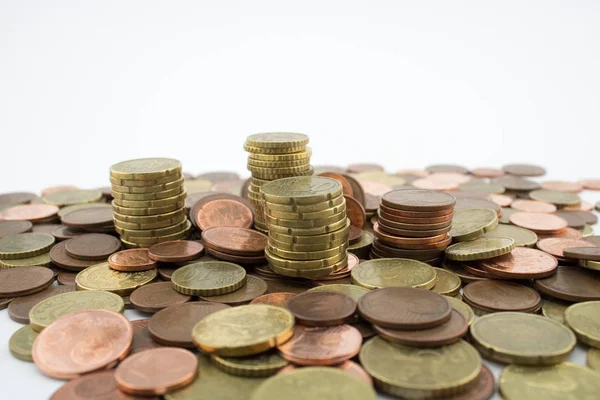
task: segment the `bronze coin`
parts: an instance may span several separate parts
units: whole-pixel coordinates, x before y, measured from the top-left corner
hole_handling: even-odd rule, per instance
[[[158,274],[163,280],[167,281],[171,281],[171,276],[177,269],[182,268],[178,265],[174,264],[163,263],[159,263],[157,267],[158,273]]]
[[[539,240],[550,238],[576,239],[582,239],[583,236],[581,231],[571,228],[567,227],[565,231],[559,233],[553,234],[537,234]]]
[[[198,374],[198,361],[195,355],[189,350],[165,347],[148,350],[134,354],[121,362],[115,371],[115,378],[119,389],[128,394],[145,396],[154,395],[163,395],[167,393],[186,386],[192,383]]]
[[[538,189],[541,187],[539,183],[521,177],[510,175],[505,175],[505,176],[493,179],[490,181],[493,183],[499,184],[505,187],[507,190],[520,192],[525,191],[530,191]]]
[[[47,288],[54,280],[54,272],[48,268],[34,266],[32,267],[4,269],[0,269],[0,298],[12,298],[30,295],[41,291]]]
[[[42,331],[34,342],[32,350],[33,361],[45,375],[58,379],[72,379],[86,373],[113,366],[127,355],[133,338],[133,329],[128,320],[122,315],[108,310],[93,309],[74,312],[66,315],[56,320]]]
[[[355,244],[359,242],[362,236],[362,229],[356,227],[351,225],[349,229],[349,237],[348,239],[349,245]]]
[[[578,193],[582,191],[584,187],[580,183],[563,181],[546,181],[541,183],[542,190],[543,189],[564,192],[574,193]]]
[[[420,189],[443,192],[454,191],[459,189],[459,183],[452,179],[446,180],[439,177],[432,179],[428,177],[424,178],[415,180],[410,184],[413,186]]]
[[[352,225],[361,229],[364,227],[366,220],[365,210],[362,204],[352,197],[345,195],[346,205],[346,212],[347,216],[350,220]]]
[[[202,239],[206,247],[225,253],[242,256],[264,256],[264,251],[268,241],[268,237],[260,232],[250,229],[235,227],[227,227],[224,226],[207,229],[202,231]]]
[[[343,176],[339,173],[331,172],[324,172],[317,175],[334,179],[338,181],[342,184],[343,194],[346,196],[353,196],[354,194],[353,189],[349,181]]]
[[[406,287],[390,287],[370,291],[362,296],[358,303],[358,309],[361,316],[366,320],[381,327],[404,330],[414,330],[431,328],[440,325],[449,320],[452,308],[442,295],[426,290]]]
[[[390,342],[417,347],[436,347],[450,344],[458,341],[467,333],[469,325],[463,316],[455,310],[452,310],[450,319],[444,323],[429,329],[413,330],[401,330],[386,328],[375,325],[373,327],[378,334]]]
[[[393,235],[404,237],[412,238],[433,237],[443,235],[448,233],[451,228],[450,224],[446,224],[446,226],[442,228],[438,229],[426,230],[416,230],[402,229],[391,226],[384,220],[380,220],[378,224],[379,230],[388,234]],[[413,226],[419,228],[419,225]]]
[[[468,174],[468,169],[462,166],[453,164],[437,164],[435,165],[431,165],[425,168],[425,170],[431,173],[451,173],[464,174]]]
[[[0,237],[18,234],[32,231],[33,224],[29,221],[19,220],[9,221],[11,220],[0,220]]]
[[[162,347],[164,346],[154,341],[150,335],[148,328],[149,319],[139,319],[141,320],[130,321],[133,329],[133,339],[131,347],[130,354],[150,349]]]
[[[578,182],[586,189],[589,190],[593,190],[595,191],[600,190],[600,179],[585,179]]]
[[[577,211],[567,211],[559,210],[553,214],[562,218],[567,221],[568,227],[576,229],[582,229],[586,224],[586,220],[579,215]]]
[[[389,245],[407,249],[424,249],[445,248],[451,243],[451,237],[446,233],[431,237],[401,237],[389,234],[381,230],[378,224],[373,225],[373,231],[375,236],[384,243]]]
[[[428,225],[441,224],[445,223],[447,224],[451,222],[454,214],[452,213],[439,217],[424,218],[408,217],[400,216],[392,214],[387,213],[384,209],[380,209],[378,213],[379,217],[383,219],[390,222],[395,222],[405,224],[419,224]]]
[[[556,212],[557,208],[554,204],[548,203],[541,201],[535,200],[521,199],[517,199],[512,202],[511,207],[512,208],[519,211],[535,213],[552,213]]]
[[[200,296],[200,298],[207,301],[220,303],[234,306],[248,303],[260,296],[264,295],[267,291],[268,287],[266,282],[262,279],[258,277],[250,275],[247,275],[246,284],[240,288],[233,292],[222,295],[212,296]]]
[[[462,283],[464,284],[481,280],[486,280],[488,279],[472,274],[464,269],[464,264],[458,262],[454,262],[449,260],[444,260],[442,264],[443,268],[455,274],[460,278]]]
[[[53,230],[51,234],[54,236],[57,241],[66,240],[70,239],[75,237],[86,233],[85,231],[61,225]]]
[[[147,248],[140,248],[136,249],[123,250],[113,254],[108,259],[109,267],[118,271],[129,272],[133,272],[150,270],[156,267],[157,262],[149,258]]]
[[[292,298],[298,294],[293,293],[281,292],[273,293],[265,294],[256,298],[249,303],[252,304],[264,304],[287,308],[287,302]],[[246,276],[249,278],[251,275]]]
[[[376,196],[369,193],[365,193],[365,200],[366,204],[364,206],[366,212],[374,212],[379,208],[380,200],[380,196]]]
[[[552,275],[555,271],[558,265],[558,261],[552,256],[542,251],[523,247],[516,247],[511,253],[485,260],[480,261],[476,263],[477,267],[491,273],[492,275],[506,279],[534,279],[543,278]]]
[[[61,285],[69,286],[70,285],[74,285],[76,284],[75,280],[77,275],[77,273],[71,272],[67,272],[63,271],[58,274],[57,278],[57,282]]]
[[[14,299],[15,298],[3,298],[5,299],[0,299],[0,310],[7,308],[9,305]]]
[[[382,196],[381,203],[387,207],[394,209],[410,211],[426,212],[447,210],[453,208],[457,200],[450,194],[446,193],[420,189],[409,189],[407,190],[396,190],[389,192]]]
[[[559,233],[563,231],[567,228],[567,222],[562,218],[551,214],[541,213],[535,213],[519,212],[510,216],[510,222],[515,225],[528,229],[536,233],[546,234],[551,233]]]
[[[379,239],[375,239],[373,243],[373,250],[379,254],[383,256],[394,258],[408,258],[418,260],[427,260],[439,257],[444,254],[444,249],[403,249],[389,246],[383,243]]]
[[[105,371],[90,373],[68,382],[56,391],[49,400],[130,400],[141,399],[138,397],[132,397],[122,392],[118,389],[116,381],[114,377],[114,371]],[[142,399],[151,400],[158,400],[158,397],[145,397]]]
[[[15,298],[8,306],[8,316],[14,321],[23,324],[29,324],[29,313],[32,308],[41,301],[53,296],[64,293],[75,291],[76,289],[75,285],[71,285],[67,286],[50,286],[39,292],[31,295]]]
[[[509,207],[512,203],[514,199],[513,197],[509,195],[499,194],[490,194],[491,200],[497,204],[501,207]]]
[[[505,311],[517,311],[530,312],[538,309],[541,304],[541,297],[534,289],[511,282],[503,281],[488,280],[470,283],[463,288],[463,300],[470,305],[488,312]]]
[[[532,177],[543,176],[546,172],[544,168],[539,166],[528,164],[507,164],[502,167],[505,173],[512,175],[519,176]]]
[[[70,271],[80,271],[88,267],[97,263],[96,261],[92,261],[80,260],[72,257],[67,253],[66,249],[66,245],[67,241],[63,241],[55,244],[52,248],[49,253],[50,258],[54,264],[62,268],[66,269]]]
[[[570,213],[568,214],[576,215],[584,220],[586,224],[593,225],[595,225],[598,221],[598,217],[594,214],[592,212],[579,210],[571,210],[562,209],[561,208],[559,216],[565,213]]]
[[[170,282],[158,282],[145,285],[138,288],[133,291],[130,296],[130,300],[134,308],[142,312],[151,313],[155,313],[165,308],[176,305],[182,304],[191,300],[191,296],[182,294],[173,289]]]
[[[493,279],[500,279],[491,273],[487,271],[474,266],[469,264],[464,264],[466,265],[463,265],[464,270],[468,273],[481,278],[485,278],[486,280]]]
[[[150,334],[154,340],[163,345],[190,348],[195,348],[192,339],[191,332],[196,323],[208,315],[223,309],[230,308],[230,306],[224,304],[208,302],[189,302],[182,304],[166,308],[154,314],[150,320],[148,327]]]
[[[195,260],[201,257],[204,251],[204,246],[200,243],[196,241],[184,240],[175,240],[159,243],[151,246],[148,250],[148,254],[149,258],[155,261],[163,262],[167,263],[188,261]]]
[[[213,256],[218,259],[235,263],[242,264],[263,264],[267,262],[266,258],[263,256],[239,256],[227,253],[221,252],[217,250],[207,247],[206,250],[209,255]]]
[[[581,260],[600,261],[600,247],[594,247],[580,247],[566,248],[562,251],[565,257],[570,258]]]
[[[65,242],[65,249],[68,255],[79,260],[85,260],[98,261],[105,260],[112,254],[119,250],[121,246],[121,242],[113,236],[105,234],[91,233],[78,236]]]
[[[451,193],[456,199],[463,198],[481,199],[485,200],[492,201],[492,199],[489,193],[485,192],[471,191],[452,191]]]
[[[474,198],[457,198],[456,203],[454,208],[454,212],[463,210],[472,209],[488,208],[493,210],[500,216],[502,212],[502,208],[496,203],[490,200]]]
[[[289,300],[286,307],[293,313],[298,323],[308,326],[328,326],[339,325],[350,322],[353,318],[357,308],[356,302],[348,296],[341,293],[329,292],[310,291],[296,296]]]
[[[109,207],[95,207],[91,208],[85,208],[74,210],[61,217],[61,221],[64,225],[76,228],[86,228],[101,227],[113,224],[113,210]]]
[[[41,221],[55,218],[59,209],[57,206],[46,204],[26,204],[10,207],[2,210],[1,215],[3,220],[27,220],[33,222],[41,222]]]
[[[535,288],[544,294],[563,300],[574,302],[600,300],[600,276],[597,272],[576,266],[559,266],[555,274],[549,277],[535,281]]]
[[[350,164],[347,168],[347,172],[352,173],[374,172],[377,171],[384,171],[384,167],[378,164],[370,163],[356,163],[354,164]]]
[[[352,176],[347,174],[343,174],[344,179],[349,183],[352,189],[352,193],[347,195],[350,195],[360,203],[364,206],[366,205],[366,194],[364,189],[361,183],[357,179]]]
[[[334,365],[339,364],[353,357],[359,353],[362,341],[362,337],[359,331],[355,328],[349,325],[342,325],[327,327],[308,327],[300,325],[296,325],[292,338],[278,347],[280,355],[287,360],[295,364],[304,365]]]
[[[80,190],[79,189],[79,188],[75,186],[71,185],[55,185],[57,186],[53,186],[45,188],[41,191],[42,196],[46,196],[50,194],[62,191]]]
[[[584,240],[588,242],[594,244],[592,245],[599,246],[600,248],[600,236],[591,236],[584,239]]]
[[[470,174],[478,178],[495,178],[500,177],[505,175],[505,173],[502,169],[492,168],[477,168],[472,170],[471,169]]]
[[[594,245],[584,240],[569,239],[557,238],[549,238],[540,240],[536,244],[537,248],[547,253],[559,258],[565,258],[564,250],[568,248],[581,247],[595,247]]]
[[[437,211],[415,211],[399,210],[388,207],[381,203],[379,209],[387,215],[391,215],[403,218],[413,218],[422,219],[433,218],[446,217],[450,216],[450,219],[452,219],[453,211],[452,207],[443,210]]]
[[[28,192],[12,192],[10,193],[6,193],[0,194],[0,205],[13,205],[26,204],[37,198],[36,194]]]
[[[492,373],[486,365],[482,363],[481,371],[475,380],[474,384],[469,386],[467,390],[463,392],[445,397],[446,400],[488,400],[493,396],[495,389],[494,377]]]
[[[254,221],[254,215],[253,210],[249,204],[245,200],[238,196],[222,194],[214,194],[216,195],[207,196],[201,199],[194,205],[190,211],[190,218],[199,229],[204,230],[215,227],[224,226],[229,226],[245,228],[252,228]]]
[[[201,179],[208,180],[214,183],[217,182],[239,180],[240,176],[236,172],[222,171],[218,171],[214,172],[209,172],[198,175],[193,179]]]

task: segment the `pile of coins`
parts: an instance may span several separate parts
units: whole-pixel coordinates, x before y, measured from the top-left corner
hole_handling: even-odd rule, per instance
[[[451,243],[451,237],[447,234],[451,231],[455,199],[451,194],[421,189],[402,189],[389,192],[382,196],[378,214],[378,222],[372,227],[377,240],[373,241],[372,258],[384,258],[395,257],[413,259],[436,265],[441,262],[445,248]]]
[[[124,244],[130,247],[146,247],[159,242],[186,238],[189,234],[192,226],[186,216],[185,207],[186,192],[184,188],[181,163],[177,160],[164,158],[148,158],[124,161],[111,166],[110,175],[113,211],[115,230],[119,233]]]
[[[248,198],[256,210],[256,215],[254,223],[256,229],[264,233],[268,233],[268,224],[265,220],[260,188],[265,184],[276,179],[299,176],[309,176],[313,174],[313,170],[310,164],[311,149],[307,147],[309,140],[308,136],[300,133],[274,132],[256,134],[248,136],[243,149],[249,153],[247,167],[252,176],[248,186]]]
[[[348,264],[347,248],[350,223],[346,215],[346,202],[342,192],[342,185],[334,179],[319,176],[309,177],[283,178],[266,184],[261,187],[261,195],[269,232],[269,238],[265,253],[270,269],[279,274],[292,277],[324,277],[346,268]]]

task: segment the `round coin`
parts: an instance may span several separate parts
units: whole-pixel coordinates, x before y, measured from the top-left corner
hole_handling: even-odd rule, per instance
[[[562,324],[566,323],[565,322],[564,316],[566,308],[572,303],[570,303],[555,299],[544,299],[542,306],[542,314],[546,317],[554,320]]]
[[[527,229],[512,225],[501,224],[492,230],[484,234],[482,237],[487,238],[497,238],[501,237],[512,238],[515,242],[515,246],[518,247],[522,246],[529,247],[533,247],[538,240],[538,236],[533,232]]]
[[[322,291],[314,292],[309,291],[296,296],[289,300],[286,307],[293,313],[298,323],[308,326],[329,326],[338,325],[350,322],[353,318],[357,307],[356,303],[353,299],[346,295],[341,293],[327,292]]]
[[[382,204],[393,209],[397,209],[409,211],[437,211],[449,209],[453,207],[456,201],[454,197],[448,193],[417,189],[409,189],[407,190],[396,190],[389,192],[382,196]]]
[[[273,351],[247,357],[226,357],[212,356],[211,358],[215,366],[225,372],[236,376],[257,377],[265,377],[273,375],[288,365],[288,362],[277,353]]]
[[[48,254],[53,264],[62,268],[72,271],[80,271],[88,267],[97,263],[96,261],[92,261],[80,260],[70,256],[66,250],[66,245],[68,240],[57,243],[54,245]]]
[[[78,204],[99,202],[102,198],[102,191],[98,190],[62,190],[42,196],[42,201],[47,204],[54,205],[60,207]]]
[[[108,263],[101,263],[89,267],[77,274],[75,280],[78,290],[96,290],[112,292],[121,296],[126,296],[130,294],[137,288],[153,281],[157,275],[156,269],[137,272],[122,272],[114,270],[110,267]]]
[[[532,177],[543,176],[546,172],[544,168],[539,166],[528,164],[507,164],[502,167],[503,171],[507,174],[518,176]]]
[[[139,311],[149,313],[155,313],[165,308],[184,303],[191,300],[191,296],[184,295],[174,290],[170,282],[156,282],[138,288],[131,293],[130,300],[133,307]]]
[[[473,282],[465,286],[463,290],[463,300],[468,304],[479,309],[489,312],[506,311],[517,311],[530,312],[539,309],[541,305],[541,296],[533,289],[525,286],[510,282],[494,280],[487,280],[483,281]]]
[[[585,247],[594,248],[594,245],[584,240],[578,239],[550,238],[546,238],[538,241],[536,245],[539,249],[545,252],[561,259],[565,258],[564,254],[564,250],[571,247]]]
[[[460,292],[461,283],[461,279],[454,273],[444,269],[440,268],[434,268],[436,272],[436,278],[437,278],[435,286],[431,290],[432,292],[447,296],[454,296]]]
[[[138,320],[132,321],[131,322],[133,329],[133,339],[130,352],[132,354],[137,352],[160,347],[164,347],[162,345],[154,341],[151,336],[149,332],[148,327],[150,320],[148,319],[142,319]]]
[[[515,199],[511,204],[511,208],[520,211],[532,213],[553,213],[557,211],[556,205],[542,201],[523,199]]]
[[[286,292],[279,292],[275,293],[269,293],[258,297],[251,301],[250,304],[262,304],[276,306],[284,308],[287,308],[287,302],[292,298],[297,295],[296,293]]]
[[[0,299],[5,298],[11,298],[29,295],[39,292],[47,288],[54,280],[54,272],[48,268],[33,266],[34,267],[5,269],[0,269]]]
[[[243,202],[241,198],[237,199],[233,198],[221,198],[221,196],[207,196],[196,203],[190,212],[190,217],[199,229],[204,230],[215,227],[230,227],[251,228],[254,222],[254,215],[252,209]]]
[[[24,221],[37,222],[54,218],[59,210],[58,206],[46,204],[27,204],[23,205],[18,205],[4,209],[0,214],[3,220],[11,220],[16,221],[20,220]]]
[[[114,270],[124,272],[131,272],[146,271],[155,269],[157,262],[149,258],[148,249],[145,248],[122,250],[111,255],[108,259],[108,265]]]
[[[61,217],[61,221],[64,225],[75,228],[85,228],[102,226],[111,225],[113,221],[113,210],[109,207],[89,207],[87,208],[82,208],[69,212]]]
[[[168,263],[189,261],[199,259],[202,255],[205,247],[200,243],[196,241],[184,240],[175,240],[173,241],[168,241],[156,244],[148,248],[148,256],[151,260]]]
[[[498,218],[495,210],[485,209],[469,209],[455,212],[452,221],[452,227],[449,233],[452,237],[454,241],[462,241],[474,239],[495,228],[498,224]]]
[[[229,262],[215,261],[201,261],[182,267],[175,271],[171,277],[171,283],[174,289],[183,294],[199,296],[207,296],[220,295],[230,293],[242,287],[246,282],[246,273],[244,269],[238,265]]]
[[[25,221],[17,220],[13,221],[5,220],[0,220],[0,238],[5,236],[9,236],[23,233],[28,232],[32,230],[32,223],[29,221]]]
[[[121,245],[119,240],[113,236],[105,234],[91,233],[75,237],[65,242],[65,250],[70,256],[80,260],[104,260],[120,249]]]
[[[400,286],[429,289],[435,285],[436,281],[436,273],[432,266],[415,260],[405,259],[384,258],[380,259],[366,261],[361,263],[351,271],[352,283],[369,289],[396,286]]]
[[[202,239],[206,246],[221,252],[243,256],[262,256],[268,241],[268,237],[261,233],[250,229],[234,227],[216,227],[202,231]]]
[[[285,132],[268,132],[266,133],[261,133],[249,135],[246,140],[246,145],[259,148],[273,148],[277,149],[284,148],[298,147],[307,146],[309,139],[307,135],[301,133]]]
[[[500,256],[511,252],[515,247],[513,238],[479,238],[474,240],[465,242],[460,242],[452,245],[445,249],[446,255],[448,259],[458,261],[470,261],[486,259]]]
[[[563,253],[564,257],[571,258],[581,260],[600,261],[600,247],[589,247],[574,247],[564,248]]]
[[[342,184],[335,179],[318,176],[306,176],[304,177],[294,177],[276,180],[261,186],[261,194],[266,201],[278,204],[303,205],[314,204],[331,200],[336,197],[342,194]]]
[[[517,247],[508,254],[478,262],[477,267],[489,272],[497,277],[508,279],[537,279],[547,277],[553,275],[558,265],[558,261],[552,256],[544,252],[539,250],[520,247]]]
[[[558,266],[555,274],[549,277],[535,281],[535,288],[542,293],[563,300],[575,302],[580,302],[594,300],[600,300],[600,277],[593,271],[574,266]]]
[[[48,252],[55,242],[55,240],[53,236],[43,233],[31,233],[23,233],[15,235],[11,235],[0,238],[0,259],[6,260],[27,258],[36,256]]]
[[[33,344],[38,335],[38,332],[34,331],[31,326],[27,325],[18,330],[10,337],[9,342],[9,348],[12,355],[17,358],[24,361],[33,361],[32,354],[32,350]]]
[[[565,321],[567,326],[571,328],[581,342],[595,348],[600,348],[600,319],[598,318],[600,314],[600,301],[590,301],[570,305],[565,311]]]
[[[201,298],[207,301],[221,303],[235,306],[248,303],[260,296],[264,295],[268,289],[267,283],[263,279],[250,275],[246,275],[246,284],[240,288],[230,293],[213,296],[202,296]]]
[[[29,314],[30,310],[38,303],[48,298],[61,294],[74,291],[76,289],[74,285],[69,285],[67,286],[51,286],[40,292],[27,296],[19,297],[12,300],[8,306],[8,316],[14,321],[23,324],[30,324]]]
[[[182,164],[178,160],[166,158],[144,158],[142,159],[137,159],[124,161],[113,165],[110,168],[111,177],[118,179],[141,180],[149,180],[161,178],[181,173]]]

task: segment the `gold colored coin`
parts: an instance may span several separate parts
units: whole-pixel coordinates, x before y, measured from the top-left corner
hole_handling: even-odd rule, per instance
[[[172,287],[179,292],[184,294],[196,296],[209,296],[220,295],[230,293],[245,285],[246,281],[246,271],[238,265],[229,262],[219,261],[202,261],[187,265],[176,270],[171,277]]]
[[[85,203],[92,203],[100,201],[102,198],[102,191],[98,190],[67,190],[65,191],[60,191],[52,193],[42,197],[43,203],[59,206],[60,207]]]
[[[546,317],[556,321],[562,324],[565,324],[565,312],[567,308],[572,304],[567,302],[556,299],[544,299],[542,306],[542,314]]]
[[[265,211],[271,215],[278,216],[272,212],[299,213],[311,213],[325,210],[331,208],[340,206],[345,203],[345,199],[343,195],[339,196],[327,201],[314,204],[304,205],[289,205],[270,203],[265,202]],[[260,196],[260,192],[257,192],[257,195]]]
[[[189,237],[191,229],[191,222],[187,229],[183,231],[168,235],[164,236],[148,237],[136,237],[126,238],[122,236],[121,240],[127,248],[146,247],[159,243],[167,241],[185,239]]]
[[[596,261],[586,260],[579,260],[579,262],[578,262],[580,266],[585,268],[594,270],[599,271],[600,271],[600,262]]]
[[[585,227],[579,230],[582,232],[582,237],[585,238],[592,236],[594,236],[595,233],[593,227],[587,224],[584,226]]]
[[[581,203],[581,199],[578,194],[573,193],[556,191],[543,189],[540,189],[529,192],[529,197],[534,200],[542,201],[553,204],[560,207],[563,206],[577,205]]]
[[[344,284],[334,284],[332,285],[328,285],[320,286],[312,288],[307,291],[332,292],[341,293],[346,295],[357,301],[365,294],[371,290],[356,285]]]
[[[24,361],[33,361],[32,354],[32,349],[33,343],[37,337],[39,333],[34,331],[30,325],[26,325],[21,328],[14,333],[11,337],[9,341],[9,348],[12,355],[17,358]]]
[[[505,192],[505,187],[499,184],[491,182],[487,182],[482,180],[478,180],[476,181],[472,181],[460,184],[459,186],[459,190],[462,191],[480,192],[492,194],[501,194]]]
[[[269,352],[246,357],[226,357],[212,356],[212,362],[217,368],[231,375],[249,377],[267,377],[275,374],[284,367],[288,365],[288,361],[284,359],[276,352]]]
[[[512,363],[526,365],[551,365],[564,361],[572,351],[576,343],[575,335],[565,326],[551,319],[527,313],[513,312],[501,312],[483,316],[473,322],[470,329],[474,345],[483,356],[495,361],[506,363]]]
[[[456,211],[452,219],[452,226],[450,232],[449,232],[455,242],[471,240],[479,237],[485,233],[494,229],[498,224],[498,218],[496,213],[494,210],[482,208],[483,209],[469,209]]]
[[[130,187],[142,187],[157,186],[170,183],[181,179],[182,175],[175,173],[177,174],[168,175],[161,178],[144,180],[134,179],[123,179],[115,178],[111,175],[110,180],[111,185]]]
[[[163,178],[167,176],[177,175],[181,173],[182,166],[180,161],[174,159],[164,158],[144,158],[142,159],[137,159],[124,161],[113,165],[110,168],[110,174],[112,178],[130,180],[153,180]]]
[[[446,300],[449,302],[453,309],[460,313],[465,319],[468,323],[470,325],[474,322],[475,316],[473,309],[467,304],[462,301],[462,297],[460,298],[451,297],[447,296]]]
[[[327,225],[312,227],[308,228],[286,227],[270,224],[267,220],[267,224],[269,227],[269,232],[273,232],[291,236],[311,236],[322,235],[335,232],[346,227],[349,220],[346,218],[342,218],[338,221]],[[345,213],[339,213],[344,215],[345,217]]]
[[[110,206],[109,204],[103,203],[85,203],[81,204],[76,204],[60,208],[58,212],[58,217],[60,218],[64,217],[68,213],[82,209],[95,208],[109,208]]]
[[[281,242],[292,244],[301,244],[305,245],[329,243],[347,239],[351,224],[350,220],[346,219],[344,225],[340,228],[329,233],[320,234],[308,236],[303,236],[291,235],[273,230],[269,231],[269,237]]]
[[[93,265],[78,273],[75,280],[78,290],[98,290],[111,292],[121,296],[126,296],[130,294],[137,288],[151,282],[156,279],[157,273],[156,269],[138,272],[122,272],[116,271],[110,268],[108,262]]]
[[[367,258],[369,251],[374,240],[374,236],[370,232],[363,230],[360,240],[357,243],[349,245],[348,251],[358,256],[363,258]]]
[[[311,260],[291,260],[280,257],[274,254],[267,247],[265,250],[265,255],[270,265],[281,268],[307,270],[308,269],[315,269],[331,267],[343,259],[347,258],[345,251],[340,251],[331,257],[327,258]]]
[[[340,369],[332,367],[307,367],[279,374],[265,381],[252,395],[251,400],[303,400],[307,399],[316,400],[329,400],[334,398],[348,400],[376,400],[377,396],[372,387],[365,382],[353,377],[348,373]]]
[[[515,248],[515,241],[511,238],[479,238],[474,240],[465,242],[460,242],[452,245],[446,248],[446,255],[448,259],[456,261],[471,261],[491,258],[510,253]]]
[[[134,240],[134,242],[136,238],[147,238],[149,239],[156,238],[178,234],[182,232],[191,228],[191,223],[185,218],[182,222],[163,228],[144,230],[134,230],[122,229],[116,226],[115,227],[116,232],[120,234],[123,239],[130,240]]]
[[[272,271],[280,275],[289,277],[302,278],[318,278],[328,276],[334,272],[338,269],[337,265],[346,264],[348,259],[344,258],[336,264],[332,266],[317,268],[306,269],[296,268],[286,268],[270,263],[269,266]],[[268,261],[270,259],[267,257]]]
[[[48,267],[52,262],[48,252],[37,256],[20,259],[6,260],[0,260],[0,269],[6,269],[22,267],[35,266],[39,266]]]
[[[367,172],[364,172],[356,175],[356,178],[361,182],[375,182],[381,184],[383,189],[385,190],[384,186],[393,187],[397,187],[405,185],[406,180],[399,176],[394,174],[389,174],[382,171],[371,171]]]
[[[580,341],[594,348],[600,348],[600,301],[589,301],[574,304],[568,307],[565,311],[565,319],[566,325],[572,329],[579,340]]]
[[[191,331],[194,344],[203,352],[226,357],[238,357],[259,354],[286,342],[293,335],[294,317],[289,311],[283,308],[269,305],[246,305],[237,307],[221,310],[207,316],[198,322]]]
[[[113,201],[113,204],[116,204],[117,206],[131,208],[152,208],[163,207],[178,203],[184,201],[187,195],[187,191],[183,191],[183,192],[175,196],[167,198],[155,200],[148,200],[140,201],[117,199],[116,197]]]
[[[435,269],[427,264],[416,260],[399,258],[382,258],[362,262],[351,271],[351,275],[352,283],[370,289],[398,286],[429,289],[435,286],[437,281]]]
[[[600,371],[600,349],[590,348],[587,353],[587,366],[592,369],[596,371]]]
[[[461,282],[460,278],[455,274],[451,272],[444,269],[438,268],[434,268],[436,272],[437,281],[431,290],[436,293],[447,296],[453,296],[460,292]]]
[[[55,238],[51,235],[43,233],[27,232],[29,233],[24,233],[6,236],[0,238],[0,260],[11,260],[31,258],[48,252],[55,242]]]
[[[30,325],[35,331],[40,332],[54,321],[63,316],[76,311],[92,309],[103,309],[120,313],[124,312],[124,302],[121,296],[109,292],[92,290],[93,291],[81,291],[69,292],[53,296],[43,300],[34,306],[29,313]]]
[[[293,161],[306,160],[310,158],[312,154],[311,148],[307,146],[304,151],[294,152],[296,153],[280,154],[251,153],[249,155],[249,160],[267,162],[284,162]]]
[[[323,220],[334,216],[346,211],[345,199],[339,206],[335,206],[324,210],[306,213],[294,212],[283,212],[270,209],[268,202],[264,213],[274,220],[280,221],[278,220],[281,219],[287,221],[304,221]],[[290,222],[291,226],[295,225],[294,222]]]
[[[244,150],[249,153],[251,153],[252,157],[256,157],[258,155],[285,155],[305,152],[308,147],[302,146],[283,148],[263,148],[251,146],[247,144],[244,144]]]
[[[280,227],[286,228],[305,229],[318,228],[331,225],[347,219],[345,206],[337,213],[327,217],[319,219],[293,220],[291,219],[275,218],[265,213],[265,220],[268,225],[274,225]]]
[[[298,252],[310,252],[326,250],[338,247],[348,242],[348,235],[338,240],[329,242],[309,244],[300,244],[284,242],[281,242],[270,237],[269,240],[269,244],[273,247],[283,250]]]
[[[267,180],[274,180],[293,177],[311,176],[315,173],[311,165],[307,170],[296,172],[285,172],[287,173],[281,172],[270,173],[256,172],[252,172],[253,178],[257,178]]]
[[[261,148],[273,148],[278,149],[285,148],[306,146],[310,138],[306,135],[301,133],[287,132],[267,132],[265,133],[261,133],[249,135],[246,140],[246,145]]]
[[[453,344],[439,347],[425,349],[393,344],[379,337],[375,337],[364,344],[360,352],[359,357],[361,364],[373,379],[377,388],[384,393],[404,398],[443,398],[460,393],[470,386],[480,373],[482,365],[482,361],[480,356],[473,346],[462,340]]]
[[[261,192],[264,200],[271,203],[291,205],[306,205],[319,203],[327,201],[342,195],[342,186],[340,182],[334,179],[318,176],[310,176],[308,177],[296,177],[281,179],[271,182],[261,186]]]
[[[513,225],[501,224],[494,228],[493,230],[489,231],[482,236],[482,238],[500,238],[498,237],[512,238],[515,242],[515,247],[534,247],[538,240],[537,234],[527,229]]]
[[[560,399],[596,399],[600,390],[600,380],[597,373],[584,367],[566,362],[557,365],[542,367],[511,365],[505,368],[500,375],[499,384],[500,392],[504,400],[537,400]]]
[[[213,185],[212,181],[207,180],[197,179],[191,180],[184,180],[184,186],[185,190],[189,193],[201,193],[210,192]]]
[[[177,180],[170,182],[153,186],[130,186],[112,185],[110,190],[117,192],[127,194],[144,194],[157,192],[161,192],[175,189],[183,187],[184,181],[183,176]]]
[[[152,215],[144,216],[133,216],[120,214],[116,212],[114,214],[114,218],[118,221],[127,223],[138,224],[154,223],[164,221],[170,221],[179,218],[183,215],[185,215],[185,209],[186,208],[182,207],[174,211],[168,213]]]
[[[180,186],[173,189],[166,190],[157,192],[145,193],[122,193],[112,190],[111,193],[114,198],[120,201],[142,201],[157,200],[169,198],[179,195],[184,191],[184,187]]]
[[[273,246],[270,242],[267,246],[268,251],[273,255],[290,260],[302,261],[315,260],[326,259],[337,256],[339,254],[346,254],[346,250],[348,246],[347,242],[344,242],[342,245],[326,250],[306,252],[307,251],[292,251],[280,249]]]
[[[249,156],[247,164],[248,168],[254,167],[267,168],[284,168],[304,166],[304,165],[308,166],[310,162],[309,158],[300,159],[283,161],[267,161],[253,158]]]
[[[183,223],[187,218],[184,212],[178,214],[178,215],[169,219],[165,219],[158,222],[146,223],[136,223],[124,222],[118,219],[114,219],[114,223],[115,227],[124,230],[150,230],[164,228],[177,224]]]
[[[147,216],[161,214],[169,213],[181,208],[185,206],[185,200],[161,207],[145,208],[134,208],[124,207],[118,206],[113,200],[112,205],[114,212],[126,216]]]

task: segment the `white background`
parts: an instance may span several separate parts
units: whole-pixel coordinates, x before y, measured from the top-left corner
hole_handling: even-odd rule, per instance
[[[600,2],[596,1],[286,1],[54,1],[0,0],[0,133],[2,140],[0,191],[34,190],[55,184],[73,184],[83,187],[107,186],[109,165],[130,158],[160,156],[180,158],[186,171],[197,173],[208,170],[245,170],[244,138],[251,133],[279,130],[309,133],[313,150],[313,164],[346,164],[358,161],[378,161],[391,171],[441,162],[457,162],[469,167],[492,166],[521,161],[546,165],[550,177],[573,179],[600,176],[598,153],[600,141],[600,51]],[[18,326],[0,311],[0,378],[4,398],[46,398],[61,383],[41,377],[33,365],[12,359],[5,344]],[[577,352],[576,361],[583,363],[583,352]]]

